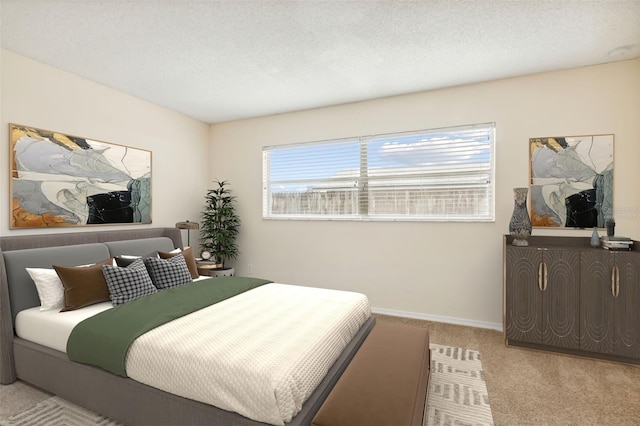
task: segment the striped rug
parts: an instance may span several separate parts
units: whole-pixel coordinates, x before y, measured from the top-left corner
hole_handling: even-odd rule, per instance
[[[430,386],[426,412],[423,424],[427,426],[452,425],[494,425],[479,352],[467,349],[431,344],[432,356]]]
[[[66,401],[56,396],[54,396],[17,415],[13,416],[6,420],[0,420],[0,426],[106,426],[123,426],[122,424],[109,419]]]

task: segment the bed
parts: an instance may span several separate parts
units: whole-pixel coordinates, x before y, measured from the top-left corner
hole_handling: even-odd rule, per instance
[[[38,343],[17,336],[14,324],[18,313],[39,306],[40,299],[31,279],[25,271],[26,267],[50,268],[52,264],[63,265],[91,264],[103,259],[106,252],[109,256],[130,255],[144,255],[156,250],[171,250],[182,245],[179,230],[172,228],[147,228],[132,230],[53,234],[32,236],[0,237],[0,383],[8,384],[20,379],[87,408],[118,420],[128,425],[160,425],[193,424],[250,426],[277,424],[277,420],[268,422],[256,420],[197,400],[200,395],[188,395],[184,397],[90,365],[71,361],[61,346],[42,341]],[[327,372],[317,379],[319,383],[301,405],[287,425],[308,425],[375,323],[374,317],[370,315],[359,322],[351,337],[346,341],[327,367]],[[274,283],[265,285],[233,298],[246,304],[257,303],[248,296],[255,291],[272,292],[285,285]],[[156,371],[166,371],[161,360],[152,368]],[[270,299],[270,292],[254,298]],[[141,365],[148,363],[142,350]],[[223,318],[228,314],[223,311],[215,314]],[[185,352],[179,357],[187,357],[190,352]],[[236,308],[236,312],[243,312],[243,308]],[[44,335],[56,335],[53,331]],[[253,398],[248,394],[240,397]],[[92,309],[101,309],[97,304]],[[285,356],[288,349],[282,349]],[[214,377],[206,380],[218,380]]]

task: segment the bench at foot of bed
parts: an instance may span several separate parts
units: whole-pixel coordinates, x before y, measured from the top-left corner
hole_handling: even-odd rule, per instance
[[[314,418],[311,426],[418,426],[422,425],[427,395],[430,372],[430,356],[428,330],[419,328],[378,322],[373,329],[331,392]]]

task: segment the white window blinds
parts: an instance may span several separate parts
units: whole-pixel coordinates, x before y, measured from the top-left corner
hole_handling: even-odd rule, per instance
[[[369,136],[348,139],[267,147],[263,147],[263,214],[264,218],[313,219],[426,220],[451,221],[492,221],[494,217],[494,123],[485,123],[468,126]]]

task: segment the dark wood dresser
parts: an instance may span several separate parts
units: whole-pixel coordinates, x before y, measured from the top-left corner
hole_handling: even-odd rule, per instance
[[[506,344],[600,358],[616,361],[640,364],[640,244],[635,240],[631,251],[612,251],[602,248],[593,248],[589,246],[590,237],[563,237],[531,236],[527,247],[518,247],[511,244],[512,236],[504,235],[504,328]]]

